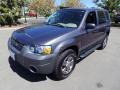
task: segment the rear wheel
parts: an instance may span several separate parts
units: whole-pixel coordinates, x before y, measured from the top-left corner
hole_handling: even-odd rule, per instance
[[[76,63],[75,60],[76,62],[76,55],[75,51],[71,50],[73,49],[68,49],[70,50],[67,50],[60,54],[60,56],[58,58],[56,66],[54,72],[52,73],[52,77],[56,80],[61,80],[66,78],[71,74],[75,67]]]
[[[108,40],[108,36],[106,36],[103,42],[99,48],[97,49],[99,50],[103,50],[107,45]]]

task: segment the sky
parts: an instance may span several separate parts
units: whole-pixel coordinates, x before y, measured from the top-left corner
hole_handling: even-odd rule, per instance
[[[96,6],[92,1],[94,0],[80,0],[82,4],[83,3],[86,7],[96,7]],[[60,5],[64,0],[56,0],[56,5]]]

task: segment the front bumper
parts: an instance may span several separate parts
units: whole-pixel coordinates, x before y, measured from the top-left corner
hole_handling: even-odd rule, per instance
[[[11,40],[9,40],[8,43],[8,49],[14,53],[15,55],[15,61],[17,62],[27,69],[34,73],[47,74],[49,74],[53,72],[55,66],[56,60],[56,56],[58,56],[54,54],[48,55],[46,55],[42,56],[30,53],[28,47],[27,46],[23,46],[23,49],[20,51],[16,49],[16,48],[11,45]]]

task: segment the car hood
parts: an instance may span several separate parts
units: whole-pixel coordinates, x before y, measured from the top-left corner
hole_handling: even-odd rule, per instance
[[[43,44],[49,41],[65,34],[74,30],[74,28],[65,28],[56,26],[44,25],[42,26],[32,26],[23,28],[18,30],[13,33],[12,37],[20,42],[24,43],[25,44]]]

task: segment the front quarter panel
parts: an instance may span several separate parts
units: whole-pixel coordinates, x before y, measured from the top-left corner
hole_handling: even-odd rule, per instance
[[[78,38],[80,35],[80,31],[77,29],[73,31],[64,35],[57,38],[45,44],[48,45],[52,45],[53,51],[53,53],[58,55],[59,53],[65,49],[66,49],[72,46],[75,46],[79,48],[80,46],[80,40],[79,42]]]
[[[77,46],[77,43],[75,39],[73,38],[71,39],[69,39],[60,43],[54,50],[54,53],[58,54],[69,47],[73,46]]]

